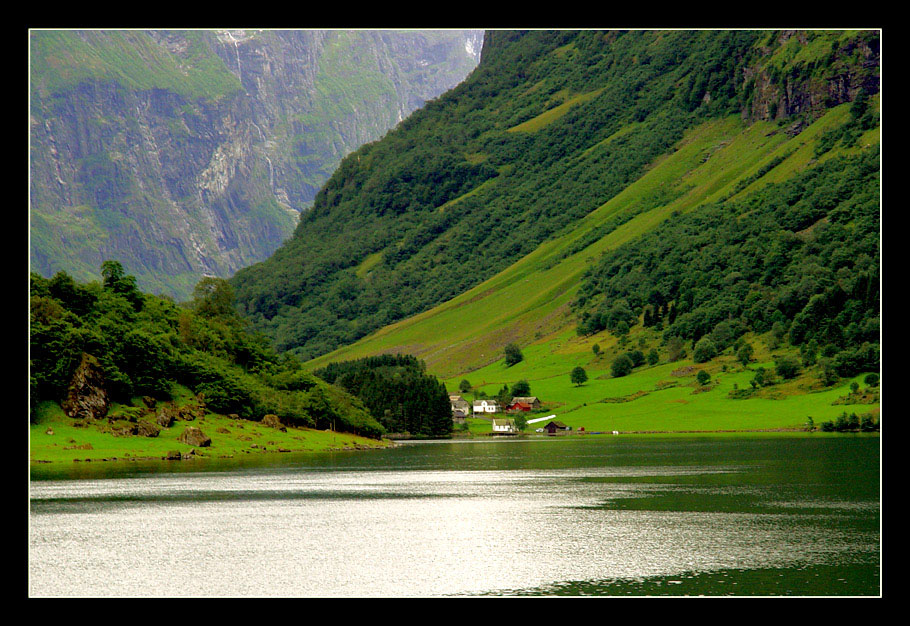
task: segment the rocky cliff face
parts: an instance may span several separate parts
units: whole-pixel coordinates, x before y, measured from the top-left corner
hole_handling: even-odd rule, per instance
[[[880,40],[877,32],[852,33],[848,31],[779,31],[770,33],[759,49],[759,59],[743,73],[743,82],[751,96],[743,111],[743,118],[749,120],[779,120],[796,117],[796,130],[829,107],[855,100],[861,90],[870,95],[878,93],[880,85]]]
[[[340,31],[32,31],[31,36],[31,268],[47,276],[62,269],[83,280],[96,278],[102,260],[117,258],[145,290],[185,298],[202,275],[224,276],[270,255],[292,232],[298,217],[343,157],[363,143],[377,139],[417,107],[459,83],[477,64],[483,36],[481,31],[402,32]]]

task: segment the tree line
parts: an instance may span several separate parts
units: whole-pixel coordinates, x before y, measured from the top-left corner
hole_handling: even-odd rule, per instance
[[[125,404],[142,395],[168,400],[175,384],[183,385],[203,397],[207,409],[256,421],[272,413],[289,424],[323,429],[330,428],[376,438],[386,432],[356,397],[303,371],[298,360],[277,354],[264,336],[251,331],[248,323],[237,315],[233,305],[233,287],[224,279],[204,278],[196,286],[193,300],[180,306],[168,298],[141,292],[119,262],[110,260],[101,265],[102,280],[81,284],[61,270],[49,279],[32,272],[30,279],[30,400],[32,414],[41,401],[61,402],[84,353],[92,356],[98,361],[110,399]]]
[[[434,376],[427,374],[423,362],[410,355],[390,355],[386,354],[350,361],[332,363],[313,372],[316,376],[349,392],[361,400],[376,420],[390,433],[406,433],[412,436],[431,437],[446,437],[452,434],[453,423],[448,393],[443,383]]]

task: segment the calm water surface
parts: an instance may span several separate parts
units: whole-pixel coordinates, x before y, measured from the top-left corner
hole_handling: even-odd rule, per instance
[[[764,437],[606,438],[414,443],[383,451],[351,452],[282,459],[282,463],[225,468],[199,461],[171,463],[167,474],[133,463],[106,463],[72,469],[84,473],[79,481],[38,466],[30,480],[29,587],[30,596],[207,596],[406,597],[464,595],[874,595],[880,594],[880,440],[876,437]]]

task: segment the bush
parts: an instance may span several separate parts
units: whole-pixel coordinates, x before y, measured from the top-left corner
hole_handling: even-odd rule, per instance
[[[704,337],[696,343],[693,354],[693,358],[696,363],[703,363],[709,361],[717,355],[717,347],[711,339],[707,337]]]
[[[613,377],[620,377],[625,376],[632,372],[633,364],[628,355],[623,354],[616,358],[611,365],[611,373]]]
[[[745,368],[748,364],[752,358],[754,351],[753,347],[747,343],[743,343],[738,349],[736,353],[737,361],[741,363]]]
[[[683,339],[677,336],[673,336],[667,341],[668,357],[668,362],[674,362],[682,359],[686,357],[685,343]]]
[[[526,397],[531,395],[531,389],[528,381],[523,379],[515,383],[510,390],[513,397]]]
[[[627,353],[629,357],[633,364],[633,368],[643,365],[646,361],[645,357],[642,351],[638,350],[634,350]]]
[[[647,357],[647,361],[649,365],[656,365],[659,361],[659,353],[654,349],[649,351]]]
[[[523,360],[523,355],[519,347],[514,343],[510,343],[504,348],[505,356],[505,363],[508,367],[516,364]]]
[[[775,362],[775,372],[783,379],[793,379],[799,372],[799,363],[795,358],[788,356],[783,356]]]
[[[753,389],[764,386],[771,383],[771,381],[764,367],[758,367],[750,383]]]
[[[696,378],[700,385],[705,385],[710,381],[711,377],[709,373],[704,370],[701,370],[697,373]]]
[[[868,386],[873,387],[878,385],[880,378],[877,373],[869,373],[864,379],[864,383]]]

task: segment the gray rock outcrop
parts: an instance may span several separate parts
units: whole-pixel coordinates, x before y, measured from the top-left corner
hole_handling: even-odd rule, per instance
[[[62,403],[62,407],[66,415],[74,419],[85,420],[100,419],[107,415],[110,405],[110,400],[106,390],[104,376],[100,364],[96,358],[83,352],[81,361],[74,374],[68,389],[66,397]]]
[[[187,426],[176,441],[197,447],[207,447],[211,445],[211,438],[205,435],[202,430],[196,427]]]

